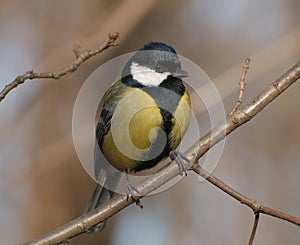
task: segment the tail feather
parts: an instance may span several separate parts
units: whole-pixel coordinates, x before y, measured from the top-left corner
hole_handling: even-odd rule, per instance
[[[99,184],[98,183],[90,199],[84,212],[85,214],[101,206],[106,202],[112,198],[113,192],[105,188]],[[106,220],[99,223],[93,227],[89,230],[87,231],[90,232],[99,231],[103,230],[106,224],[107,220]]]
[[[112,198],[114,194],[113,190],[115,190],[118,184],[121,177],[121,175],[117,172],[115,173],[111,173],[108,168],[102,168],[98,173],[98,183],[90,199],[89,199],[88,203],[84,212],[84,214],[88,213],[96,209],[104,204]],[[107,220],[106,220],[99,223],[87,231],[89,232],[100,231],[104,229]]]
[[[114,190],[115,190],[118,184],[121,177],[120,172],[115,170],[107,161],[101,152],[96,139],[94,151],[94,173],[98,183],[92,195],[87,204],[84,214],[88,213],[97,208],[101,206],[112,198],[114,194]],[[101,231],[105,226],[107,220],[105,220],[91,228],[88,232]]]

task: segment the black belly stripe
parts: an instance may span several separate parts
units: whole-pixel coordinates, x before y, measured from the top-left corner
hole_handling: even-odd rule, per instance
[[[183,84],[181,79],[172,76],[168,76],[167,79],[162,82],[159,87],[147,87],[140,84],[128,76],[127,79],[122,80],[122,82],[129,86],[140,88],[152,97],[157,105],[160,109],[160,112],[163,119],[163,123],[162,128],[164,132],[167,137],[167,141],[163,149],[159,155],[154,158],[150,160],[144,161],[139,162],[134,171],[136,172],[153,167],[162,159],[166,156],[168,156],[171,150],[169,137],[173,127],[172,119],[177,107],[180,100],[185,92],[185,88]],[[159,142],[163,140],[161,134],[156,140],[159,146]],[[153,142],[155,148],[155,142]]]

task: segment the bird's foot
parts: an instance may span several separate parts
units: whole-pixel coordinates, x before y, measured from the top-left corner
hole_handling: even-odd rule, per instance
[[[187,176],[187,172],[188,168],[187,169],[186,163],[190,163],[190,160],[184,156],[181,152],[173,150],[173,151],[170,152],[169,155],[171,159],[171,160],[175,160],[179,167],[180,171],[180,175],[185,174],[185,176]]]
[[[128,173],[126,175],[127,181],[126,188],[127,202],[131,197],[132,199],[135,203],[138,206],[142,209],[143,208],[143,204],[141,202],[137,197],[137,194],[139,194],[139,191],[131,184],[129,180]]]

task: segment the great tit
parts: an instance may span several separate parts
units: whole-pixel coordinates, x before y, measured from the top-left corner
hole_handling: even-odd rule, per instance
[[[102,100],[104,101],[100,107],[98,118],[96,122],[96,137],[94,155],[94,171],[98,184],[86,208],[85,213],[97,208],[113,197],[113,190],[117,184],[117,173],[109,170],[112,169],[128,173],[132,173],[151,168],[177,148],[190,123],[190,98],[182,79],[188,76],[187,72],[182,69],[180,60],[174,48],[162,42],[150,42],[138,51],[124,66],[121,79],[114,82],[106,92]],[[90,231],[100,231],[105,227],[106,220],[93,227]],[[113,168],[103,164],[103,155]]]

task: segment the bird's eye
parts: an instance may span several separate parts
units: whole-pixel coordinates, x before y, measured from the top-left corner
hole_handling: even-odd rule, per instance
[[[163,69],[161,64],[157,64],[155,68],[156,71],[159,72],[163,72]]]

